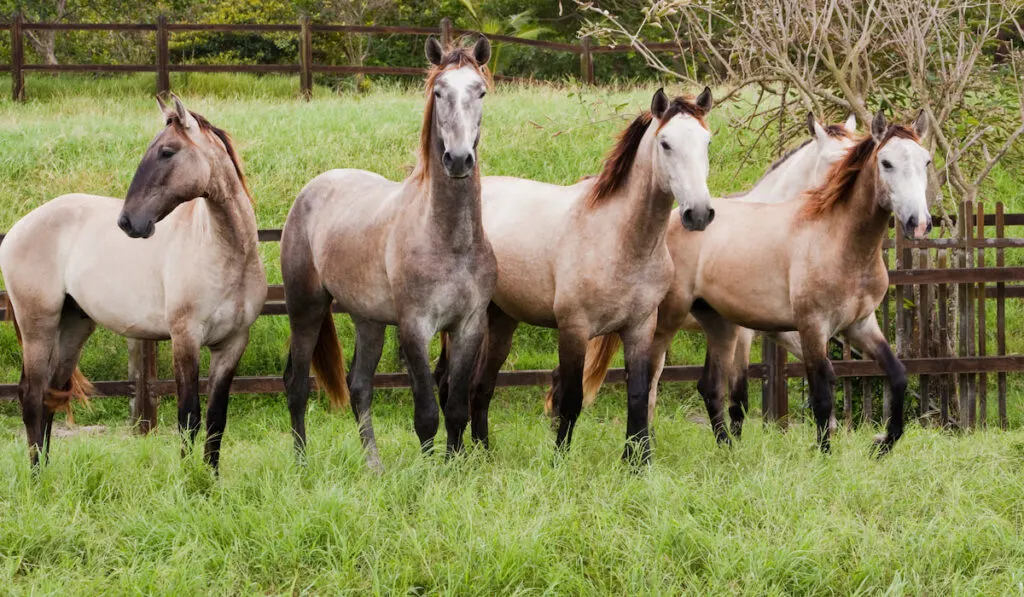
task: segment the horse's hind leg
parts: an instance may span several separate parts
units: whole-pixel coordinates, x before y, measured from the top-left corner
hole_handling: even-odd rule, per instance
[[[712,428],[719,444],[729,444],[730,440],[726,428],[724,412],[724,399],[728,386],[728,376],[732,369],[736,348],[736,342],[740,328],[724,319],[708,305],[701,301],[694,304],[692,312],[704,329],[707,340],[707,353],[703,372],[697,387],[705,402]]]
[[[310,370],[313,356],[325,318],[330,316],[331,297],[319,284],[318,279],[311,283],[312,288],[297,288],[287,285],[286,298],[290,331],[289,352],[283,378],[287,396],[287,400],[296,455],[301,459],[304,453],[306,442],[305,417],[310,388]]]
[[[414,402],[414,427],[420,442],[422,451],[426,453],[432,450],[439,423],[439,409],[434,393],[434,384],[430,368],[429,355],[429,342],[433,332],[425,317],[407,316],[399,324],[399,339],[402,350],[407,360],[407,369],[410,377]]]
[[[882,368],[886,374],[890,385],[892,398],[890,419],[888,420],[886,434],[875,439],[879,456],[887,454],[904,433],[904,400],[907,384],[906,369],[896,356],[878,326],[877,321],[873,314],[867,318],[856,323],[845,331],[845,335],[861,351],[875,360]]]
[[[56,363],[50,386],[51,388],[66,392],[71,390],[71,378],[78,364],[84,344],[95,329],[95,323],[68,297],[65,302],[59,325],[58,350]],[[44,458],[48,458],[53,419],[55,411],[44,399]],[[68,405],[70,411],[70,397]]]
[[[451,345],[450,349],[451,357],[448,379],[449,396],[443,405],[447,435],[447,451],[449,455],[460,453],[463,449],[463,436],[470,417],[470,385],[484,338],[486,327],[486,310],[482,309],[463,320],[456,329],[452,331],[450,339]]]
[[[172,326],[171,336],[173,364],[178,400],[178,423],[179,431],[182,435],[182,446],[181,453],[183,458],[187,455],[193,446],[200,427],[201,415],[199,396],[199,374],[200,346],[197,333],[187,325]]]
[[[361,441],[365,454],[368,467],[372,470],[379,472],[383,470],[376,442],[372,423],[371,408],[373,392],[373,377],[382,354],[386,336],[386,326],[364,320],[353,318],[356,330],[356,342],[351,366],[349,370],[347,383],[350,391],[351,406],[357,422]]]
[[[231,384],[236,372],[239,361],[246,348],[250,331],[246,328],[211,348],[211,356],[207,394],[208,398],[204,458],[214,471],[218,471],[220,449],[225,428]]]
[[[29,317],[21,316],[23,325],[21,329],[22,335],[23,365],[19,391],[22,412],[29,448],[30,463],[37,468],[44,445],[44,430],[47,419],[47,408],[44,401],[48,394],[56,365],[59,322],[59,315],[55,313],[52,317],[42,316]]]
[[[473,440],[489,449],[489,406],[494,393],[498,374],[510,351],[515,331],[519,323],[491,302],[487,310],[487,328],[473,373],[469,393],[472,433]]]
[[[755,331],[745,328],[739,328],[738,332],[730,381],[729,412],[731,424],[730,429],[733,436],[738,439],[741,437],[745,415],[749,408],[748,370],[751,346]]]

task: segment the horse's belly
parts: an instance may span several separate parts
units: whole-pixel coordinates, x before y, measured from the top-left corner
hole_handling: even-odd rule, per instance
[[[558,327],[554,308],[554,289],[536,278],[526,278],[517,273],[511,272],[505,273],[499,260],[499,269],[498,280],[492,300],[503,311],[518,321],[544,327]]]

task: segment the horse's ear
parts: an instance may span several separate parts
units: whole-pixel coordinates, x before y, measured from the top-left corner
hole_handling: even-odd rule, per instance
[[[491,56],[491,45],[487,37],[481,35],[476,42],[473,50],[474,58],[479,66],[483,66],[487,64]]]
[[[155,98],[159,108],[161,116],[161,124],[165,124],[168,116],[170,112],[166,104],[160,95],[156,95]]]
[[[184,128],[189,128],[192,119],[187,109],[178,96],[172,93],[171,95],[174,105],[174,109],[179,121]]]
[[[850,133],[856,133],[857,122],[856,113],[850,113],[844,124],[845,129]]]
[[[872,120],[871,127],[871,134],[875,141],[880,143],[884,137],[887,127],[887,123],[882,109],[879,109]]]
[[[926,137],[929,131],[929,119],[923,108],[921,109],[918,114],[913,123],[913,127],[919,138],[923,139]]]
[[[819,142],[823,142],[827,140],[828,134],[824,128],[820,124],[814,116],[813,112],[809,111],[807,117],[807,123],[810,134],[814,138]]]
[[[439,41],[432,35],[426,40],[425,47],[425,53],[427,58],[430,63],[436,66],[440,66],[443,56],[443,50]]]
[[[651,112],[654,117],[660,119],[666,112],[669,106],[669,102],[668,98],[664,92],[663,88],[659,88],[655,93],[652,99],[651,108]]]
[[[705,113],[709,112],[713,106],[713,102],[712,93],[709,87],[706,86],[700,95],[696,98],[696,105]]]

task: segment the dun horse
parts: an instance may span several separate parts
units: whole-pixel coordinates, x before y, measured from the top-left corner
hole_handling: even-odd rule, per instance
[[[68,395],[64,392],[82,388],[85,380],[77,370],[81,349],[97,324],[129,338],[172,341],[179,410],[178,421],[187,447],[195,439],[200,425],[199,376],[200,346],[211,347],[205,457],[216,470],[225,425],[230,385],[249,338],[249,327],[261,311],[268,287],[258,253],[256,219],[241,165],[228,135],[199,115],[188,111],[176,96],[170,109],[159,100],[164,128],[150,144],[139,165],[125,200],[80,194],[63,195],[30,212],[11,229],[0,249],[0,262],[24,352],[20,399],[33,464],[47,451],[55,406]]]
[[[309,389],[308,374],[311,363],[335,405],[345,404],[349,392],[370,468],[382,468],[371,423],[372,379],[384,345],[386,325],[398,325],[400,342],[412,383],[415,406],[414,426],[423,450],[431,449],[439,422],[428,353],[429,340],[441,329],[452,334],[451,398],[444,407],[449,453],[460,451],[469,415],[468,393],[471,374],[486,325],[486,310],[496,282],[496,260],[481,223],[479,168],[476,155],[484,96],[490,79],[485,66],[490,56],[490,43],[481,36],[473,49],[455,49],[445,54],[433,36],[426,43],[426,54],[432,65],[427,80],[427,104],[423,120],[418,164],[410,177],[400,184],[363,170],[334,170],[318,176],[300,192],[287,218],[282,237],[282,269],[292,338],[285,380],[296,448],[301,455],[306,442],[305,415]],[[332,299],[354,318],[356,343],[347,389],[342,356],[331,312]]]
[[[584,357],[587,340],[600,334],[619,333],[625,344],[629,399],[625,459],[647,461],[649,452],[646,402],[649,388],[649,347],[655,323],[655,310],[671,281],[672,265],[664,240],[673,201],[680,203],[678,223],[688,229],[703,230],[714,218],[707,186],[709,131],[703,118],[713,106],[710,90],[706,89],[697,99],[669,98],[659,89],[652,99],[651,111],[642,113],[625,129],[598,177],[567,187],[508,177],[486,177],[483,182],[483,223],[498,260],[498,284],[488,314],[488,332],[472,388],[472,423],[474,439],[488,445],[487,413],[499,370],[510,350],[514,331],[520,322],[559,329],[559,374],[554,401],[560,415],[557,445],[567,449],[581,408]]]
[[[926,196],[929,153],[918,142],[927,132],[926,116],[920,115],[912,128],[888,124],[880,111],[872,121],[870,135],[859,141],[831,171],[823,184],[810,192],[806,200],[767,206],[718,200],[715,205],[722,222],[703,234],[692,234],[670,224],[668,242],[676,268],[676,279],[659,309],[653,356],[662,355],[690,311],[700,322],[708,338],[708,357],[698,388],[704,398],[717,440],[729,442],[723,415],[723,397],[732,368],[739,325],[763,331],[798,331],[822,451],[829,451],[835,377],[827,352],[827,340],[838,332],[881,366],[888,378],[892,397],[892,414],[885,434],[876,439],[880,455],[888,452],[903,433],[903,403],[907,380],[905,371],[879,328],[875,313],[888,287],[888,275],[881,251],[893,213],[908,238],[923,238],[931,228]]]
[[[807,122],[811,138],[787,153],[769,167],[765,175],[747,192],[728,196],[732,200],[756,203],[779,203],[802,197],[805,191],[821,183],[834,163],[839,161],[855,143],[856,118],[851,114],[844,123],[825,126],[819,124],[812,113],[808,113]],[[734,424],[732,430],[735,436],[741,433],[743,415],[748,404],[747,368],[749,364],[750,349],[755,332],[744,327],[738,336],[733,370],[730,376],[730,414]],[[588,346],[584,380],[584,405],[589,406],[594,400],[619,344],[615,335],[606,340],[602,337],[593,339]],[[794,332],[769,333],[772,338],[798,357],[802,355],[798,334]],[[653,421],[658,391],[658,385],[663,359],[655,359],[656,368],[653,375],[649,403],[649,419]],[[690,314],[682,323],[682,329],[693,332],[703,332],[698,321]],[[549,411],[553,390],[548,394],[546,407]]]

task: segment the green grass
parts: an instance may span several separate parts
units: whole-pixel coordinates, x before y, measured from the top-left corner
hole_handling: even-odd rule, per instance
[[[366,471],[351,415],[325,413],[322,401],[311,401],[309,466],[294,465],[284,398],[237,396],[231,405],[220,479],[214,479],[195,457],[179,459],[173,399],[163,401],[160,433],[141,439],[128,434],[125,399],[98,400],[76,418],[103,430],[56,439],[51,462],[36,479],[28,470],[23,431],[16,404],[0,404],[0,577],[4,594],[341,594],[838,594],[1024,594],[1024,483],[1024,412],[1016,401],[1024,392],[1020,376],[1011,376],[1011,430],[956,436],[913,425],[892,456],[877,462],[867,454],[872,428],[839,435],[830,458],[815,453],[812,426],[802,417],[800,384],[792,381],[794,424],[786,434],[752,419],[743,440],[731,449],[716,449],[692,384],[666,384],[660,401],[653,467],[637,476],[619,466],[625,411],[620,388],[606,388],[596,408],[583,414],[571,454],[556,460],[539,387],[499,391],[492,412],[493,449],[450,462],[418,454],[407,391],[377,391],[376,428],[386,471],[380,478]],[[261,227],[280,227],[297,191],[316,174],[333,167],[366,168],[398,180],[412,167],[423,100],[413,84],[381,83],[371,95],[337,95],[318,87],[312,103],[298,101],[296,80],[280,77],[190,76],[172,81],[190,107],[233,134],[246,164]],[[61,193],[76,191],[123,196],[145,146],[162,124],[151,96],[152,77],[29,77],[27,105],[0,99],[0,231],[30,210]],[[480,156],[485,174],[511,174],[564,184],[596,171],[623,119],[648,105],[651,89],[499,88],[486,99]],[[757,179],[771,158],[761,153],[737,171],[751,134],[730,128],[721,108],[712,113],[711,189],[716,195],[741,190]],[[260,319],[239,374],[278,375],[283,369],[288,331],[285,317]],[[127,373],[124,341],[100,331],[90,340],[81,367],[93,379],[123,379]],[[555,365],[555,333],[522,326],[507,368],[547,368]],[[1005,201],[1009,211],[1024,211],[1020,173],[998,168],[985,198]],[[21,355],[9,326],[0,326],[0,383],[17,381]],[[682,333],[673,345],[672,363],[698,364],[703,341]],[[276,245],[263,247],[271,283],[280,283]],[[394,336],[390,337],[380,370],[398,369]],[[1009,303],[1010,330],[1024,319],[1020,304]],[[351,352],[351,323],[339,317],[342,341]],[[1024,337],[1010,332],[1011,351],[1024,353]],[[160,376],[171,377],[168,355],[163,351]]]

